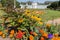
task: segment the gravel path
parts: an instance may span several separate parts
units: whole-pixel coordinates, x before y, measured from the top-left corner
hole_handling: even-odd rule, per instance
[[[57,25],[55,24],[59,25],[60,23],[60,18],[52,20],[50,20],[46,23]]]
[[[0,40],[10,40],[10,38],[4,38],[0,37]]]

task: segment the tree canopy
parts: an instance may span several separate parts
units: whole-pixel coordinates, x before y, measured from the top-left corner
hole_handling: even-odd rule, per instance
[[[55,10],[59,8],[60,8],[60,1],[55,1],[57,2],[50,3],[52,4],[47,7],[47,8],[51,8]]]
[[[2,6],[5,7],[9,6],[14,7],[14,0],[1,0]],[[16,2],[16,7],[20,7],[20,3],[19,2],[15,0]]]

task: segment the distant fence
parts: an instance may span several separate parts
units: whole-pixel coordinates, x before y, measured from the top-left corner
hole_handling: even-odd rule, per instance
[[[26,8],[24,7],[31,9],[46,9],[48,5],[21,5],[20,4],[21,8]]]

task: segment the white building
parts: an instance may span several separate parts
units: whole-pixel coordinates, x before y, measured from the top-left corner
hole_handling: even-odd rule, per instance
[[[31,9],[46,9],[48,5],[38,5],[38,3],[36,2],[32,2],[31,5],[27,5],[29,4],[27,2],[26,5],[24,5],[20,4],[21,8],[26,8],[24,7]]]
[[[36,9],[38,4],[34,2],[33,4],[32,2],[32,7]]]

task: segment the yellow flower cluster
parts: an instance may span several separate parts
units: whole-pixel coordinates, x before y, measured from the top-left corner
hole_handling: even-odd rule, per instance
[[[31,18],[37,21],[41,21],[42,19],[35,16],[31,16]]]
[[[15,21],[18,22],[16,25],[17,27],[18,23],[21,23],[21,25],[23,25],[23,27],[25,28],[24,26],[29,25],[30,27],[33,25],[33,26],[35,26],[35,24],[38,24],[39,25],[40,24],[40,25],[43,25],[43,22],[41,22],[42,20],[41,18],[38,17],[41,15],[37,14],[38,12],[36,13],[36,11],[33,10],[33,11],[32,10],[29,10],[27,9],[27,10],[25,10],[25,12],[21,12],[25,14],[20,15],[19,14],[17,15],[18,17],[16,20],[6,26],[8,26],[8,28],[12,26],[12,27],[15,27]],[[14,29],[12,29],[10,31],[8,29],[7,30],[4,30],[5,32],[2,31],[0,31],[0,36],[2,36],[4,38],[6,37],[6,34],[4,34],[6,32],[7,33],[9,32],[9,35],[8,36],[9,38],[12,38],[16,36],[16,38],[22,38],[23,35],[26,35],[26,32],[23,32],[22,30],[21,31],[20,30],[18,30],[19,32],[15,31]],[[38,34],[36,32],[29,32],[30,35],[29,38],[30,40],[34,40],[34,37],[38,36]],[[12,17],[9,17],[6,21],[10,22],[13,19]],[[26,25],[25,24],[23,25],[24,22],[26,23]],[[19,26],[19,28],[22,28]],[[31,21],[31,19],[33,20]],[[28,24],[28,22],[30,23]],[[33,22],[35,22],[35,24]],[[12,24],[14,24],[13,26]],[[44,34],[46,36],[46,34]],[[27,21],[24,21],[27,20]],[[20,17],[22,17],[20,18]],[[30,26],[30,25],[32,25]],[[19,15],[19,16],[18,15]],[[39,16],[38,15],[39,15]],[[35,20],[35,21],[34,21]],[[29,21],[30,21],[30,22]],[[18,29],[18,28],[17,29]],[[28,30],[28,29],[27,29]]]

